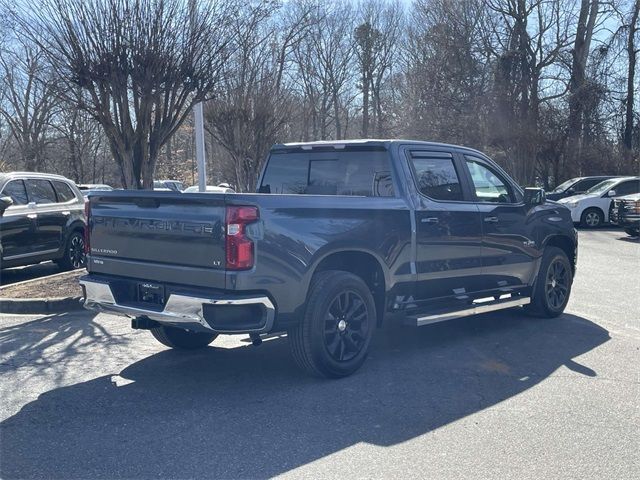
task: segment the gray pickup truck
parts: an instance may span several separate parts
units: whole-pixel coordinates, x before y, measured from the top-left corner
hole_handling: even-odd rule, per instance
[[[266,333],[287,332],[296,364],[314,375],[339,378],[351,374],[364,363],[374,331],[386,318],[401,319],[407,325],[418,326],[500,309],[521,307],[543,317],[560,316],[569,299],[577,256],[577,239],[568,208],[546,200],[542,189],[521,189],[498,165],[478,151],[451,145],[404,140],[353,141],[280,144],[272,148],[254,194],[220,194],[138,191],[97,192],[88,198],[88,274],[81,279],[87,308],[130,316],[133,328],[149,329],[156,339],[171,348],[190,349],[206,347],[220,334],[249,334],[256,345]]]

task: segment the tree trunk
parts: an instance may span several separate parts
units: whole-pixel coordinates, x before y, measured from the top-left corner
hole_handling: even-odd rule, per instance
[[[335,121],[336,135],[336,140],[342,139],[342,130],[340,117],[339,104],[338,94],[334,92],[333,97],[333,105]]]
[[[369,81],[367,73],[363,71],[362,80],[363,105],[362,118],[362,132],[363,138],[367,138],[369,129]]]
[[[581,155],[581,138],[583,122],[584,98],[584,90],[586,66],[595,23],[598,14],[599,0],[581,0],[581,5],[576,33],[576,37],[572,55],[572,65],[569,89],[570,94],[569,101],[569,106],[567,154],[571,161],[569,167],[572,174],[582,174]]]
[[[623,143],[626,150],[630,151],[632,148],[632,138],[634,122],[634,108],[635,72],[636,62],[635,35],[638,29],[638,19],[640,12],[640,0],[636,0],[633,11],[630,25],[627,45],[628,61],[627,89]]]

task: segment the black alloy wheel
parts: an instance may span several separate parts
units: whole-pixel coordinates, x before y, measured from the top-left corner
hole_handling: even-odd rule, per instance
[[[555,246],[547,246],[544,251],[542,260],[532,292],[531,304],[525,305],[525,310],[534,316],[546,318],[553,318],[562,314],[569,300],[573,279],[573,271],[571,263],[565,251]]]
[[[331,378],[338,378],[348,376],[360,368],[366,359],[377,320],[376,307],[371,290],[362,278],[346,271],[328,270],[316,273],[312,280],[304,314],[297,324],[288,330],[288,337],[293,359],[300,368],[315,376]]]
[[[333,359],[340,362],[351,360],[359,354],[367,342],[370,316],[364,301],[357,292],[349,290],[338,293],[328,307],[324,321],[324,344]]]
[[[545,287],[545,292],[548,304],[554,309],[560,309],[565,303],[569,289],[569,276],[565,262],[559,259],[555,259],[549,266],[547,273]]]
[[[55,261],[62,270],[72,270],[82,268],[86,265],[85,243],[83,233],[80,231],[74,231],[68,239],[66,244],[64,253],[62,257]]]
[[[69,258],[69,262],[73,269],[77,269],[85,266],[86,261],[85,246],[84,237],[80,234],[75,234],[70,238],[67,254]]]

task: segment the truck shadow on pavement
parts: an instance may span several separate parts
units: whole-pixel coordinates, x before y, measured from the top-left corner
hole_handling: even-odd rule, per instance
[[[0,476],[4,478],[264,478],[286,472],[363,441],[380,446],[394,446],[497,404],[532,388],[564,365],[581,376],[595,377],[597,373],[573,359],[609,341],[608,331],[590,321],[568,314],[553,320],[530,319],[514,312],[503,312],[416,329],[384,329],[377,332],[370,357],[361,370],[349,378],[331,381],[308,378],[292,366],[285,338],[266,341],[261,347],[213,348],[190,354],[166,350],[134,363],[121,371],[78,384],[49,391],[1,424],[2,432]]]

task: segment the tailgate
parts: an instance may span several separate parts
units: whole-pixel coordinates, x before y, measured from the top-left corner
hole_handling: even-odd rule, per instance
[[[224,289],[225,250],[225,194],[186,194],[170,192],[133,191],[118,191],[90,196],[91,215],[90,224],[90,256],[88,270],[92,272],[181,284],[204,286]]]

